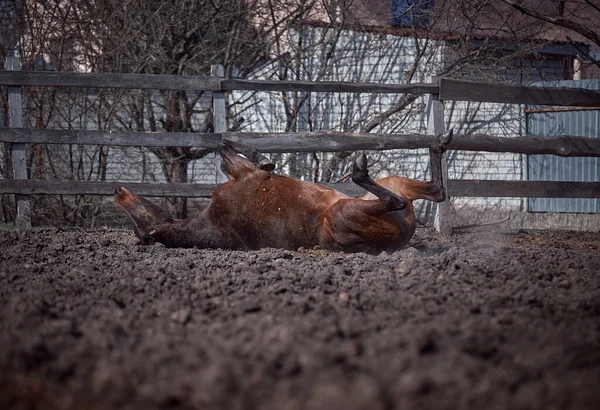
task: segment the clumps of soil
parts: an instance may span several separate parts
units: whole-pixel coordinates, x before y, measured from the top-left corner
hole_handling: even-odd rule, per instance
[[[223,250],[168,249],[161,245],[139,246],[132,232],[116,230],[79,230],[37,229],[24,236],[0,231],[0,408],[23,409],[255,409],[333,409],[453,408],[594,409],[600,404],[600,234],[567,232],[467,233],[444,238],[426,229],[418,229],[411,247],[397,252],[378,255],[334,253],[316,249],[296,251],[269,249],[248,252]]]

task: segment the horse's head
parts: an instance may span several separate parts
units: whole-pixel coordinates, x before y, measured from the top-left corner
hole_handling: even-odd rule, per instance
[[[145,244],[153,243],[154,239],[151,234],[159,225],[172,224],[174,220],[169,213],[146,199],[136,195],[123,186],[115,190],[115,196],[117,204],[128,214],[133,224],[136,236]]]

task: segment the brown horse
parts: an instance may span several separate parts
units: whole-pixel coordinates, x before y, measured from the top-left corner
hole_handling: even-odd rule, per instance
[[[136,236],[144,243],[160,242],[169,247],[188,247],[242,249],[257,249],[267,247],[291,249],[319,247],[327,250],[351,252],[365,251],[371,253],[396,250],[406,245],[414,234],[415,220],[412,200],[425,199],[440,202],[445,198],[442,184],[440,162],[432,159],[432,181],[427,182],[394,176],[373,181],[368,174],[366,155],[360,156],[354,164],[352,181],[370,192],[362,198],[352,198],[325,186],[273,174],[267,171],[273,168],[257,151],[239,144],[225,143],[218,149],[222,159],[222,170],[231,179],[215,189],[209,206],[197,217],[184,220],[173,219],[167,212],[144,198],[136,195],[123,187],[116,190],[116,201],[131,218]],[[432,153],[441,153],[451,137],[450,133],[440,137],[438,146]],[[236,152],[242,151],[248,158],[243,157]]]

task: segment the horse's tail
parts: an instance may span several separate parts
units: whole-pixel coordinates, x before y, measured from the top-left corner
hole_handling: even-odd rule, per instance
[[[393,176],[388,177],[376,180],[377,183],[388,189],[398,195],[410,201],[421,199],[429,200],[437,202],[442,202],[445,198],[445,194],[442,187],[432,181],[422,181],[403,177]]]

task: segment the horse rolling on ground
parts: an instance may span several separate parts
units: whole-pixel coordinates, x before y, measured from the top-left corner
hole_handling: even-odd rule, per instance
[[[222,158],[222,170],[231,179],[215,189],[209,206],[199,215],[193,218],[182,220],[173,219],[167,211],[122,187],[115,191],[116,203],[124,209],[133,223],[136,236],[145,244],[159,242],[169,247],[221,248],[247,250],[269,247],[291,249],[319,247],[323,249],[334,251],[375,253],[400,249],[408,243],[415,231],[415,219],[412,201],[422,199],[440,202],[445,199],[441,173],[441,153],[451,138],[451,132],[438,138],[438,144],[432,150],[432,180],[427,182],[395,176],[374,180],[368,175],[366,155],[361,155],[355,162],[351,176],[353,182],[367,190],[368,194],[361,198],[352,198],[324,186],[270,173],[273,166],[255,150],[249,147],[228,142],[221,145],[219,151]],[[237,153],[244,152],[245,158]]]

